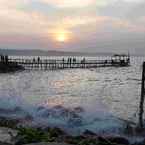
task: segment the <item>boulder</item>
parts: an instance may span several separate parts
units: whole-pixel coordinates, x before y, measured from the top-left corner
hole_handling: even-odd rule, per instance
[[[84,130],[86,131],[82,134],[85,136],[97,136],[97,134],[91,131],[87,130]]]
[[[27,145],[68,145],[70,144],[62,143],[56,143],[58,142],[51,143],[41,142],[43,143],[38,143],[26,144]]]
[[[5,145],[10,144],[15,144],[15,139],[18,133],[17,130],[15,130],[8,128],[4,127],[0,127],[0,142],[1,144],[0,145],[3,144],[1,145],[5,144],[3,145],[7,144]]]
[[[5,117],[0,117],[0,126],[3,127],[1,126],[11,128],[16,128],[17,126],[20,122],[18,119],[7,118]]]
[[[145,139],[139,142],[134,143],[133,145],[145,145]]]
[[[126,138],[122,137],[116,137],[110,136],[112,137],[103,137],[105,138],[101,137],[98,137],[98,140],[100,144],[104,143],[105,144],[109,144],[112,143],[110,144],[124,145],[129,145],[130,144],[128,140]]]
[[[0,145],[12,145],[12,144],[0,142]]]

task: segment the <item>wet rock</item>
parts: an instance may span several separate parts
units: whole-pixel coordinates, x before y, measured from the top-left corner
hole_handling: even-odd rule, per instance
[[[10,144],[15,144],[15,139],[18,133],[18,132],[19,131],[8,128],[4,127],[0,127],[0,141],[1,143]]]
[[[72,110],[75,111],[73,112],[80,113],[84,112],[84,109],[81,107],[76,107]]]
[[[16,128],[17,126],[20,122],[20,120],[11,118],[1,117],[0,118],[0,126],[2,126],[12,128]]]
[[[128,140],[126,138],[120,137],[108,137],[104,138],[102,137],[98,137],[99,143],[102,144],[110,144],[108,145],[112,144],[123,145],[129,145],[130,144]]]
[[[4,108],[0,108],[0,113],[3,114],[8,114],[17,113],[15,112],[20,111],[20,107],[17,111],[17,106],[16,108],[8,109]]]
[[[0,142],[0,145],[12,145],[12,144]]]
[[[13,72],[20,71],[24,70],[24,67],[20,65],[18,65],[18,64],[14,62],[10,62],[8,63],[0,61],[0,73],[8,73]]]
[[[127,124],[125,129],[125,133],[128,134],[133,134],[134,131],[132,126],[129,124]]]
[[[79,136],[75,137],[71,136],[66,136],[64,140],[64,142],[71,144],[77,145],[78,144],[82,141],[86,139],[84,136]]]
[[[19,116],[23,116],[27,117],[29,115],[30,117],[30,114],[22,109],[23,108],[16,106],[18,107],[8,109],[6,108],[0,108],[0,114],[4,114],[8,116],[8,115],[12,115],[12,114],[16,115],[16,113],[19,119]]]
[[[50,112],[51,116],[57,118],[59,117],[60,119],[60,117],[65,118],[67,118],[68,117],[70,113],[69,114],[70,110],[58,105],[58,106],[53,107]]]
[[[33,121],[33,116],[32,116],[29,114],[27,114],[24,118],[25,121]]]
[[[87,130],[84,130],[86,131],[82,134],[85,136],[97,136],[97,134],[91,131]]]
[[[65,132],[58,128],[50,128],[48,131],[50,135],[50,137],[54,137],[65,136],[67,134]]]
[[[37,109],[37,111],[45,110],[46,108],[43,106],[39,106]]]
[[[14,108],[14,111],[17,112],[23,112],[24,110],[20,107],[18,106]]]
[[[43,106],[39,106],[37,109],[37,114],[38,116],[46,118],[50,116],[51,111],[52,110]]]
[[[51,114],[49,109],[45,109],[44,111],[40,113],[40,117],[41,116],[45,118],[48,118]]]
[[[121,137],[111,137],[106,139],[113,143],[120,144],[129,145],[129,141],[125,138]]]
[[[54,138],[50,138],[49,133],[42,131],[44,130],[33,128],[21,128],[23,127],[19,128],[19,130],[17,138],[16,145],[20,145],[30,143],[36,143],[44,141],[52,141],[53,139]]]
[[[43,143],[38,143],[26,144],[27,145],[68,145],[70,144],[63,143],[59,143],[55,142],[51,143],[41,142]]]
[[[131,145],[145,145],[145,138],[143,141],[139,142],[137,142]]]
[[[80,126],[84,123],[83,122],[82,119],[83,121],[82,117],[78,116],[74,116],[76,117],[72,116],[74,117],[69,118],[67,122],[69,126]]]
[[[53,109],[59,110],[66,109],[64,107],[60,105],[57,105],[52,108]]]

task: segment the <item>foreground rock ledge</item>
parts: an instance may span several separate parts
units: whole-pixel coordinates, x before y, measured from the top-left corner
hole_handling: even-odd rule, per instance
[[[17,130],[12,129],[4,127],[0,127],[0,145],[4,145],[11,144],[11,145],[15,144],[15,142],[14,138],[17,136],[18,132]]]
[[[43,143],[38,143],[26,144],[27,145],[69,145],[71,144],[61,143],[55,143],[57,142],[52,143],[48,143],[42,142]]]

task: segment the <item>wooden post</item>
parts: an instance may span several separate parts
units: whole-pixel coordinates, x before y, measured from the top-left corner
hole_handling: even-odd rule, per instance
[[[140,103],[139,108],[139,127],[142,128],[144,127],[143,122],[143,118],[144,108],[144,104],[145,90],[145,61],[143,64],[142,80],[141,93]]]

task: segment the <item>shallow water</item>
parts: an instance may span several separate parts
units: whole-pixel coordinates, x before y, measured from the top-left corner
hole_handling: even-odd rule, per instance
[[[25,118],[23,123],[30,124],[36,124],[40,126],[46,126],[48,125],[61,127],[65,129],[70,132],[81,132],[86,129],[91,130],[95,132],[105,133],[109,132],[110,133],[120,132],[124,124],[119,118],[134,121],[138,120],[137,119],[139,98],[140,96],[141,70],[141,64],[144,58],[132,58],[132,67],[125,67],[117,68],[113,67],[107,68],[85,69],[55,70],[57,71],[27,71],[9,74],[0,74],[0,116],[5,116],[19,118]]]

